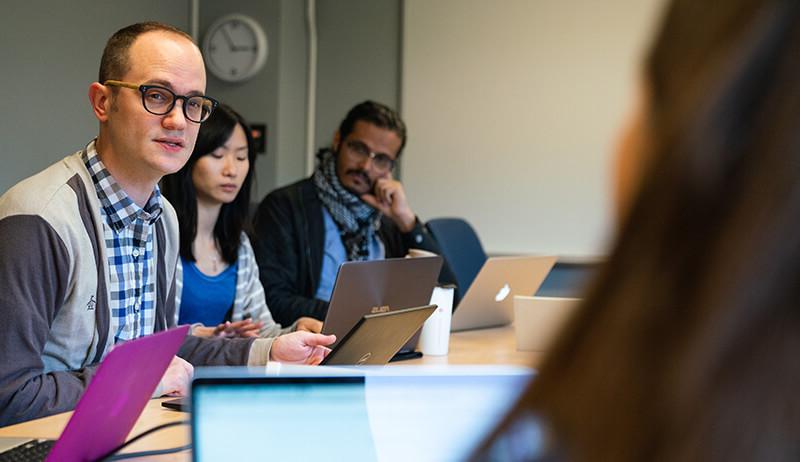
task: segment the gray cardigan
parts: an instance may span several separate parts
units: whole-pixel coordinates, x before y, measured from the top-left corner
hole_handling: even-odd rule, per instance
[[[72,409],[94,373],[97,364],[112,345],[113,337],[110,333],[109,281],[99,202],[90,176],[79,152],[54,164],[43,171],[17,184],[0,197],[0,320],[0,417],[0,426]],[[164,200],[164,211],[155,226],[154,249],[156,256],[156,309],[154,332],[174,326],[174,281],[177,258],[178,229],[176,215],[171,205]],[[196,365],[246,364],[252,339],[222,341],[188,336],[178,355]]]

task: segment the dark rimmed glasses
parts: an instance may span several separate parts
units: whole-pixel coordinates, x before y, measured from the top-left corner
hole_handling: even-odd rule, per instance
[[[362,162],[368,158],[371,159],[373,165],[376,171],[385,172],[392,170],[395,164],[395,160],[386,154],[372,152],[363,142],[355,140],[350,140],[345,143],[347,151],[351,158],[360,162]]]
[[[186,119],[195,123],[201,123],[208,119],[211,114],[218,104],[218,102],[212,98],[206,96],[198,95],[190,96],[178,95],[169,89],[158,85],[141,85],[115,80],[106,80],[103,85],[110,86],[115,86],[137,90],[141,93],[142,103],[146,111],[154,115],[165,115],[171,112],[176,104],[176,100],[182,100],[182,110]]]

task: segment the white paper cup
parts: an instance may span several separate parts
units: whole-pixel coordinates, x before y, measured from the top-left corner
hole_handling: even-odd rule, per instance
[[[421,332],[419,343],[419,347],[424,355],[438,356],[448,354],[449,346],[450,326],[451,322],[454,291],[454,287],[435,287],[433,291],[430,303],[437,305],[437,308],[424,323]]]
[[[572,298],[514,296],[514,327],[518,350],[527,351],[546,351],[557,336],[564,324],[574,313],[580,299]]]

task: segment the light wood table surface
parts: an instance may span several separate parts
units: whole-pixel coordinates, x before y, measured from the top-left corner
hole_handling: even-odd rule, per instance
[[[513,326],[459,332],[451,334],[448,356],[429,356],[394,364],[423,365],[451,365],[488,364],[505,365],[536,366],[541,360],[541,353],[516,351]],[[67,412],[52,416],[0,428],[0,436],[31,437],[55,439],[60,435],[72,413]],[[190,440],[189,425],[174,427],[156,432],[131,445],[125,452],[134,452],[174,447],[188,444]],[[134,436],[152,427],[169,422],[190,419],[188,414],[163,408],[160,403],[166,399],[154,399],[149,401],[146,407],[129,436]],[[192,459],[188,450],[181,453],[144,458],[136,460],[173,461],[187,461]]]
[[[542,356],[540,352],[517,351],[513,327],[509,325],[504,327],[455,332],[451,334],[448,354],[443,356],[424,356],[418,359],[405,361],[396,364],[426,364],[441,365],[445,364],[460,365],[476,364],[481,365],[513,365],[535,367],[540,363]]]

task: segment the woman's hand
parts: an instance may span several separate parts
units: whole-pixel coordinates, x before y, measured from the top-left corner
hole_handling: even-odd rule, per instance
[[[246,319],[241,321],[231,322],[227,321],[215,327],[198,326],[193,329],[192,334],[196,336],[209,337],[226,337],[224,338],[241,337],[245,338],[252,337],[258,337],[263,324],[262,322],[254,322],[250,319]]]

